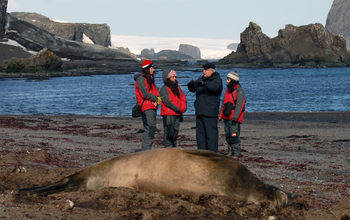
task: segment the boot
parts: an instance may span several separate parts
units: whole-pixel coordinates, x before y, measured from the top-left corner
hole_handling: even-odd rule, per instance
[[[228,150],[228,151],[226,155],[227,156],[231,157],[233,152],[231,147],[229,145]]]

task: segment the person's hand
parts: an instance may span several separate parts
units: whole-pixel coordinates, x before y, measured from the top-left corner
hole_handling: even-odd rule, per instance
[[[156,101],[152,103],[155,105],[155,107],[161,103],[162,99],[162,97],[157,97]]]
[[[181,107],[180,108],[180,112],[183,113],[185,112],[185,108]]]
[[[188,90],[192,92],[194,92],[194,88],[195,84],[193,80],[192,80],[186,85],[188,86]]]
[[[204,86],[204,82],[202,78],[197,79],[194,83],[195,85],[200,86]]]
[[[217,119],[220,121],[223,119],[220,117]]]

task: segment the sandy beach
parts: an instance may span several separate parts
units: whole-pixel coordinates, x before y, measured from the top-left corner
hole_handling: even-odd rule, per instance
[[[27,218],[38,219],[269,219],[350,219],[350,112],[274,112],[252,113],[247,112],[242,125],[242,156],[239,160],[263,181],[291,192],[295,195],[294,205],[281,209],[276,209],[268,205],[243,204],[225,197],[200,195],[196,196],[182,195],[166,196],[156,193],[148,193],[125,188],[110,188],[94,191],[81,190],[75,191],[67,191],[51,194],[41,194],[19,193],[17,189],[51,183],[99,161],[116,156],[134,153],[141,148],[142,134],[141,118],[88,116],[28,116],[0,115],[0,219],[23,219]],[[178,142],[180,148],[196,149],[195,128],[195,118],[187,115],[181,124]],[[159,117],[153,149],[163,148],[163,130],[162,119]],[[226,146],[223,122],[219,122],[219,152],[226,153]],[[67,200],[74,202],[74,209],[67,208]]]

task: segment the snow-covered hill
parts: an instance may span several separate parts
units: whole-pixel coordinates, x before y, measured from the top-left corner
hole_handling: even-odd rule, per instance
[[[152,37],[131,36],[123,35],[112,35],[111,40],[112,44],[117,47],[125,47],[129,48],[130,52],[136,54],[140,54],[143,49],[149,49],[153,48],[157,52],[166,49],[174,50],[178,50],[180,44],[187,44],[198,47],[201,52],[201,59],[220,59],[232,52],[232,50],[227,49],[227,46],[232,43],[239,43],[239,40],[208,39],[202,38],[174,38]]]

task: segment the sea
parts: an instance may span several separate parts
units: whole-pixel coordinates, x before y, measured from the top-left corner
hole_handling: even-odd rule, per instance
[[[117,75],[97,75],[70,77],[54,77],[42,80],[32,80],[24,78],[6,78],[0,80],[0,115],[80,115],[103,116],[131,116],[131,111],[136,102],[134,89],[135,83],[133,78],[134,74],[121,74]],[[283,69],[275,68],[253,69],[237,68],[235,69],[216,69],[223,81],[223,88],[226,89],[226,77],[229,72],[236,70],[240,77],[240,83],[246,93],[246,112],[335,112],[350,111],[350,68],[293,68]],[[188,108],[185,114],[190,115],[195,114],[194,108],[195,94],[188,91],[186,84],[191,80],[199,78],[203,73],[194,69],[189,69],[177,72],[179,84],[182,90],[186,95]],[[162,77],[162,70],[156,69],[155,80],[159,90],[163,84]],[[224,94],[223,90],[221,100]],[[158,108],[158,116],[160,111]]]

